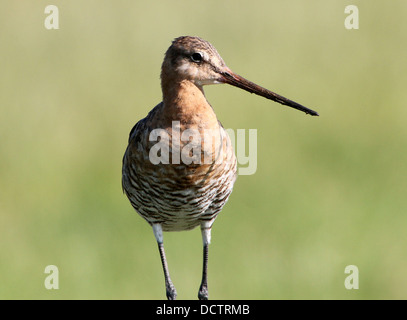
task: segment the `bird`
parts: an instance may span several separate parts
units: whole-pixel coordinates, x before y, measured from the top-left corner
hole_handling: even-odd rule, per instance
[[[230,196],[237,177],[237,162],[230,138],[205,96],[203,86],[213,84],[228,84],[301,111],[313,116],[319,116],[317,112],[266,89],[246,79],[229,69],[213,45],[200,37],[192,36],[182,36],[174,39],[165,54],[161,69],[161,77],[162,101],[151,110],[146,117],[137,122],[130,132],[127,146],[122,163],[122,188],[136,212],[151,225],[157,243],[164,274],[166,295],[168,300],[176,300],[177,292],[171,279],[164,248],[163,233],[170,231],[187,231],[199,226],[201,230],[203,247],[203,256],[202,277],[198,292],[198,298],[203,301],[209,299],[208,282],[208,256],[212,225]]]

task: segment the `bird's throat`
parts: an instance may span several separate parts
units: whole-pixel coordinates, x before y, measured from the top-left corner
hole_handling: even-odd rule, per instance
[[[205,96],[202,88],[191,81],[187,80],[182,80],[180,81],[162,82],[163,98],[163,110],[167,120],[176,121],[180,121],[181,124],[197,127],[201,129],[218,127],[218,120],[211,106],[208,102]]]

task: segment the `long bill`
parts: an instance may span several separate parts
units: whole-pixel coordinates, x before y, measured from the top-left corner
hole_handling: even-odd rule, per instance
[[[287,106],[291,107],[304,112],[313,116],[319,116],[319,114],[315,111],[305,107],[295,102],[277,94],[258,85],[234,73],[230,69],[220,73],[221,77],[220,81],[240,88],[254,94],[259,95],[266,98]]]

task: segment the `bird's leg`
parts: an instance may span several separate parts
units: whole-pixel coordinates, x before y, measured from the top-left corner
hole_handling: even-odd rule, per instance
[[[209,245],[207,243],[203,248],[203,266],[202,279],[198,294],[199,301],[200,300],[208,300],[209,296],[208,292],[207,277],[207,271],[208,253],[208,249]]]
[[[158,243],[159,250],[163,268],[165,278],[166,294],[168,300],[176,300],[177,294],[175,287],[172,282],[169,275],[168,266],[166,259],[163,243]]]
[[[168,266],[165,254],[163,243],[163,233],[161,224],[153,224],[152,227],[153,227],[153,231],[157,241],[160,255],[164,273],[166,290],[166,295],[168,300],[176,300],[177,294],[175,287],[172,282],[170,277],[169,272]]]
[[[201,300],[208,300],[209,296],[208,291],[207,277],[208,255],[208,250],[210,242],[211,236],[211,225],[209,226],[205,223],[201,225],[201,229],[203,244],[203,264],[202,279],[198,294],[198,298]]]

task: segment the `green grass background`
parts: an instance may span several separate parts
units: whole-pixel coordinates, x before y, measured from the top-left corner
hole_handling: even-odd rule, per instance
[[[231,198],[214,225],[210,250],[209,273],[210,297],[214,299],[401,299],[407,298],[407,165],[407,80],[407,1],[351,1],[359,8],[360,30],[346,30],[344,26],[346,0],[281,1],[78,1],[54,1],[2,0],[0,8],[0,299],[165,299],[162,270],[154,236],[148,224],[135,213],[121,190],[121,162],[131,127],[161,100],[159,76],[163,55],[173,38],[182,35],[198,35],[214,44],[232,71],[318,111],[321,117],[314,118],[227,85],[206,87],[206,95],[226,128],[258,130],[258,167],[255,175],[239,177]],[[180,299],[196,299],[200,280],[202,258],[200,230],[165,234],[165,243],[171,274]],[[57,5],[60,13],[60,30],[46,30],[44,9],[47,4]],[[46,290],[44,268],[51,263],[59,267],[59,290]],[[356,265],[359,269],[359,290],[345,290],[346,265]]]

